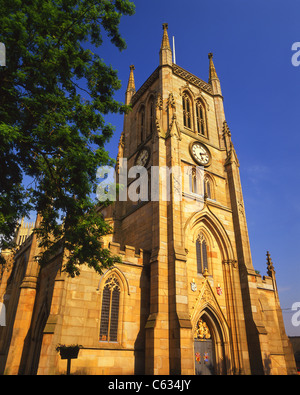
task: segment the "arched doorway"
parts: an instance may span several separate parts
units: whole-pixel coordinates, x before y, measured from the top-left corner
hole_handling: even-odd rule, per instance
[[[194,329],[194,351],[195,375],[207,375],[226,374],[226,364],[224,348],[224,341],[221,329],[219,323],[212,313],[206,309],[201,314]]]
[[[197,323],[197,327],[194,336],[195,365],[195,375],[211,375],[215,374],[215,357],[214,346],[210,330],[205,320],[199,319]]]

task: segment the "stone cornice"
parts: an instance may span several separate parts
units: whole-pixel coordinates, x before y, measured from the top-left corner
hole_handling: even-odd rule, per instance
[[[206,92],[212,95],[213,93],[212,86],[191,73],[185,70],[176,64],[173,63],[172,69],[174,74],[182,78],[192,84],[196,86]],[[160,65],[156,69],[132,97],[131,103],[133,107],[140,98],[159,77],[159,71],[161,67]]]
[[[131,103],[133,107],[140,98],[158,78],[159,76],[159,71],[160,67],[158,67],[150,76],[145,82],[132,97],[131,102]]]
[[[179,66],[175,64],[173,64],[173,72],[176,76],[177,75],[192,84],[200,88],[204,91],[210,94],[213,94],[212,86],[206,82],[197,77],[191,73],[185,70]]]

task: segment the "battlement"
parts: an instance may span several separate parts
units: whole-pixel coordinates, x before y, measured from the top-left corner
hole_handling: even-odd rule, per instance
[[[256,274],[256,284],[257,288],[260,288],[272,291],[274,291],[274,286],[272,277],[268,276],[261,276],[260,274]]]
[[[150,258],[150,254],[149,252],[142,249],[140,249],[136,250],[136,248],[132,246],[125,245],[123,250],[121,247],[120,243],[118,243],[110,241],[108,244],[107,248],[111,251],[112,254],[120,256],[121,258],[124,263],[130,263],[138,265],[144,265],[144,264],[149,262]]]

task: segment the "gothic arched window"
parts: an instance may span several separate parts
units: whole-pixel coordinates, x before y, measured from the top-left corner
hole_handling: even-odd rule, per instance
[[[154,98],[152,95],[149,102],[149,133],[152,134],[154,132],[155,128],[155,113]]]
[[[198,135],[203,136],[207,136],[206,126],[205,115],[205,110],[203,105],[200,100],[197,100],[196,105],[196,115],[197,127],[197,131]]]
[[[182,97],[183,112],[183,116],[184,126],[190,129],[192,128],[192,103],[190,98],[188,94],[186,93],[184,93]]]
[[[103,289],[102,300],[101,318],[100,327],[100,341],[115,342],[117,341],[118,335],[119,311],[120,297],[120,287],[118,279],[113,275],[106,281]]]
[[[146,107],[142,106],[139,112],[139,125],[140,139],[140,143],[142,143],[145,139],[145,108]]]
[[[197,181],[197,176],[196,169],[194,168],[192,168],[190,172],[189,176],[190,192],[198,194]]]
[[[212,198],[211,183],[209,179],[207,178],[205,178],[204,181],[204,192],[207,198],[211,199]]]
[[[207,248],[207,244],[203,234],[201,232],[196,242],[196,247],[197,267],[197,272],[201,274],[207,269],[208,270]]]

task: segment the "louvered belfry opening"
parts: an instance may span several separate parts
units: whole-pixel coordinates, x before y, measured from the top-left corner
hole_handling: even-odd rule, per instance
[[[201,232],[196,242],[196,247],[197,267],[197,272],[201,274],[204,273],[205,269],[209,270],[208,269],[207,250],[207,246],[206,241],[202,233]]]

